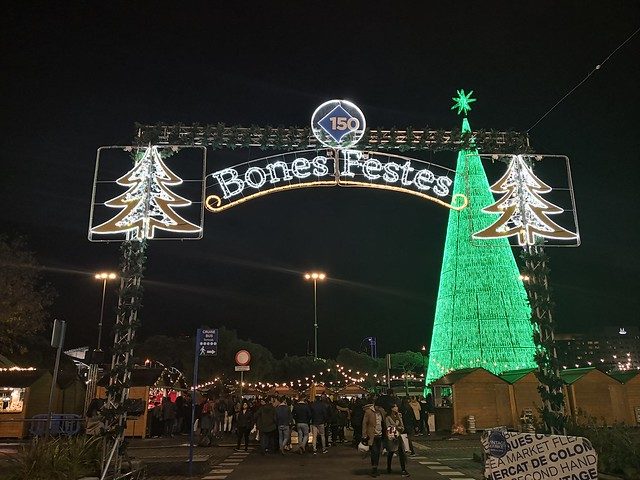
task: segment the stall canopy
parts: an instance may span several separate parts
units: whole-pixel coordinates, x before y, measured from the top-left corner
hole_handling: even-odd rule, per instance
[[[339,390],[338,390],[337,394],[341,396],[365,396],[369,394],[367,390],[360,386],[356,384],[351,384]]]
[[[318,395],[326,394],[327,395],[332,395],[336,393],[332,390],[331,390],[324,385],[319,383],[315,385],[315,394]],[[309,387],[303,392],[307,395],[311,395],[313,387]]]
[[[163,372],[163,368],[134,368],[131,372],[130,386],[135,387],[154,386],[161,376]],[[98,386],[107,387],[109,384],[109,374],[104,374],[97,383]]]
[[[296,397],[300,395],[300,392],[288,385],[280,385],[272,388],[267,392],[269,395],[275,395],[280,396],[282,395],[290,397]]]

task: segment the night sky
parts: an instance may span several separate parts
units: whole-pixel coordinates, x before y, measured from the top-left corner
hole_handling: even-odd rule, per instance
[[[59,294],[51,313],[70,322],[68,348],[95,343],[101,291],[93,272],[118,267],[118,244],[92,244],[86,239],[96,148],[132,143],[135,123],[211,123],[306,126],[315,107],[329,98],[350,98],[365,112],[369,126],[459,128],[461,119],[450,109],[456,89],[473,90],[477,100],[469,116],[472,128],[525,130],[640,26],[640,3],[633,1],[555,2],[265,2],[68,2],[15,2],[2,13],[3,96],[2,173],[0,178],[1,232],[25,234]],[[319,286],[320,356],[332,356],[342,347],[357,349],[364,336],[377,335],[379,353],[417,348],[430,342],[448,210],[415,197],[369,189],[303,189],[267,196],[220,214],[205,214],[204,240],[187,242],[155,242],[149,247],[141,336],[191,334],[201,325],[228,327],[280,354],[304,354],[313,336],[312,286],[301,277],[312,267],[325,270],[331,279]],[[536,152],[567,155],[571,159],[582,241],[580,248],[549,249],[559,331],[584,331],[604,325],[638,324],[640,262],[637,255],[639,138],[636,112],[640,104],[640,33],[621,48],[589,79],[529,133]],[[208,172],[268,154],[255,149],[210,152]],[[112,326],[116,286],[108,291],[106,325]],[[439,164],[455,168],[456,152],[437,155]]]

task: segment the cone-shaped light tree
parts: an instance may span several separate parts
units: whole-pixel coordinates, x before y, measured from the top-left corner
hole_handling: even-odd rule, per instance
[[[430,382],[453,370],[476,367],[482,367],[495,373],[522,368],[535,368],[534,355],[533,330],[527,297],[511,247],[507,239],[473,239],[472,234],[493,224],[499,215],[489,215],[481,210],[495,202],[477,149],[459,151],[454,182],[454,192],[468,196],[469,206],[459,211],[451,210],[449,215],[426,382]],[[453,108],[464,115],[462,123],[462,133],[472,133],[466,115],[474,98],[460,89]]]

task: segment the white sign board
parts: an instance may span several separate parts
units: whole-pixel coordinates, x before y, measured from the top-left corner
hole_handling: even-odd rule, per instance
[[[481,441],[486,455],[484,470],[484,477],[490,480],[538,480],[544,479],[567,480],[590,480],[598,478],[597,463],[597,454],[589,440],[582,437],[578,437],[511,432],[496,429],[487,431],[483,434]]]
[[[250,366],[248,365],[236,365],[235,367],[235,371],[250,371]]]

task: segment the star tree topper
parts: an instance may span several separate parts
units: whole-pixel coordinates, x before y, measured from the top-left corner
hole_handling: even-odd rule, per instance
[[[128,187],[127,191],[104,203],[108,207],[122,210],[109,220],[93,228],[92,232],[98,234],[131,233],[133,239],[141,240],[154,238],[155,229],[159,229],[172,232],[189,233],[196,233],[201,231],[201,227],[186,220],[174,211],[174,208],[190,206],[192,202],[172,192],[169,186],[181,185],[184,181],[168,168],[162,158],[157,146],[148,146],[131,170],[117,180],[118,185]]]
[[[476,101],[476,99],[471,97],[474,91],[471,91],[466,95],[463,88],[457,91],[458,97],[452,97],[452,100],[454,100],[454,104],[451,108],[451,110],[457,109],[458,114],[462,113],[466,116],[468,111],[471,110],[470,104]]]

